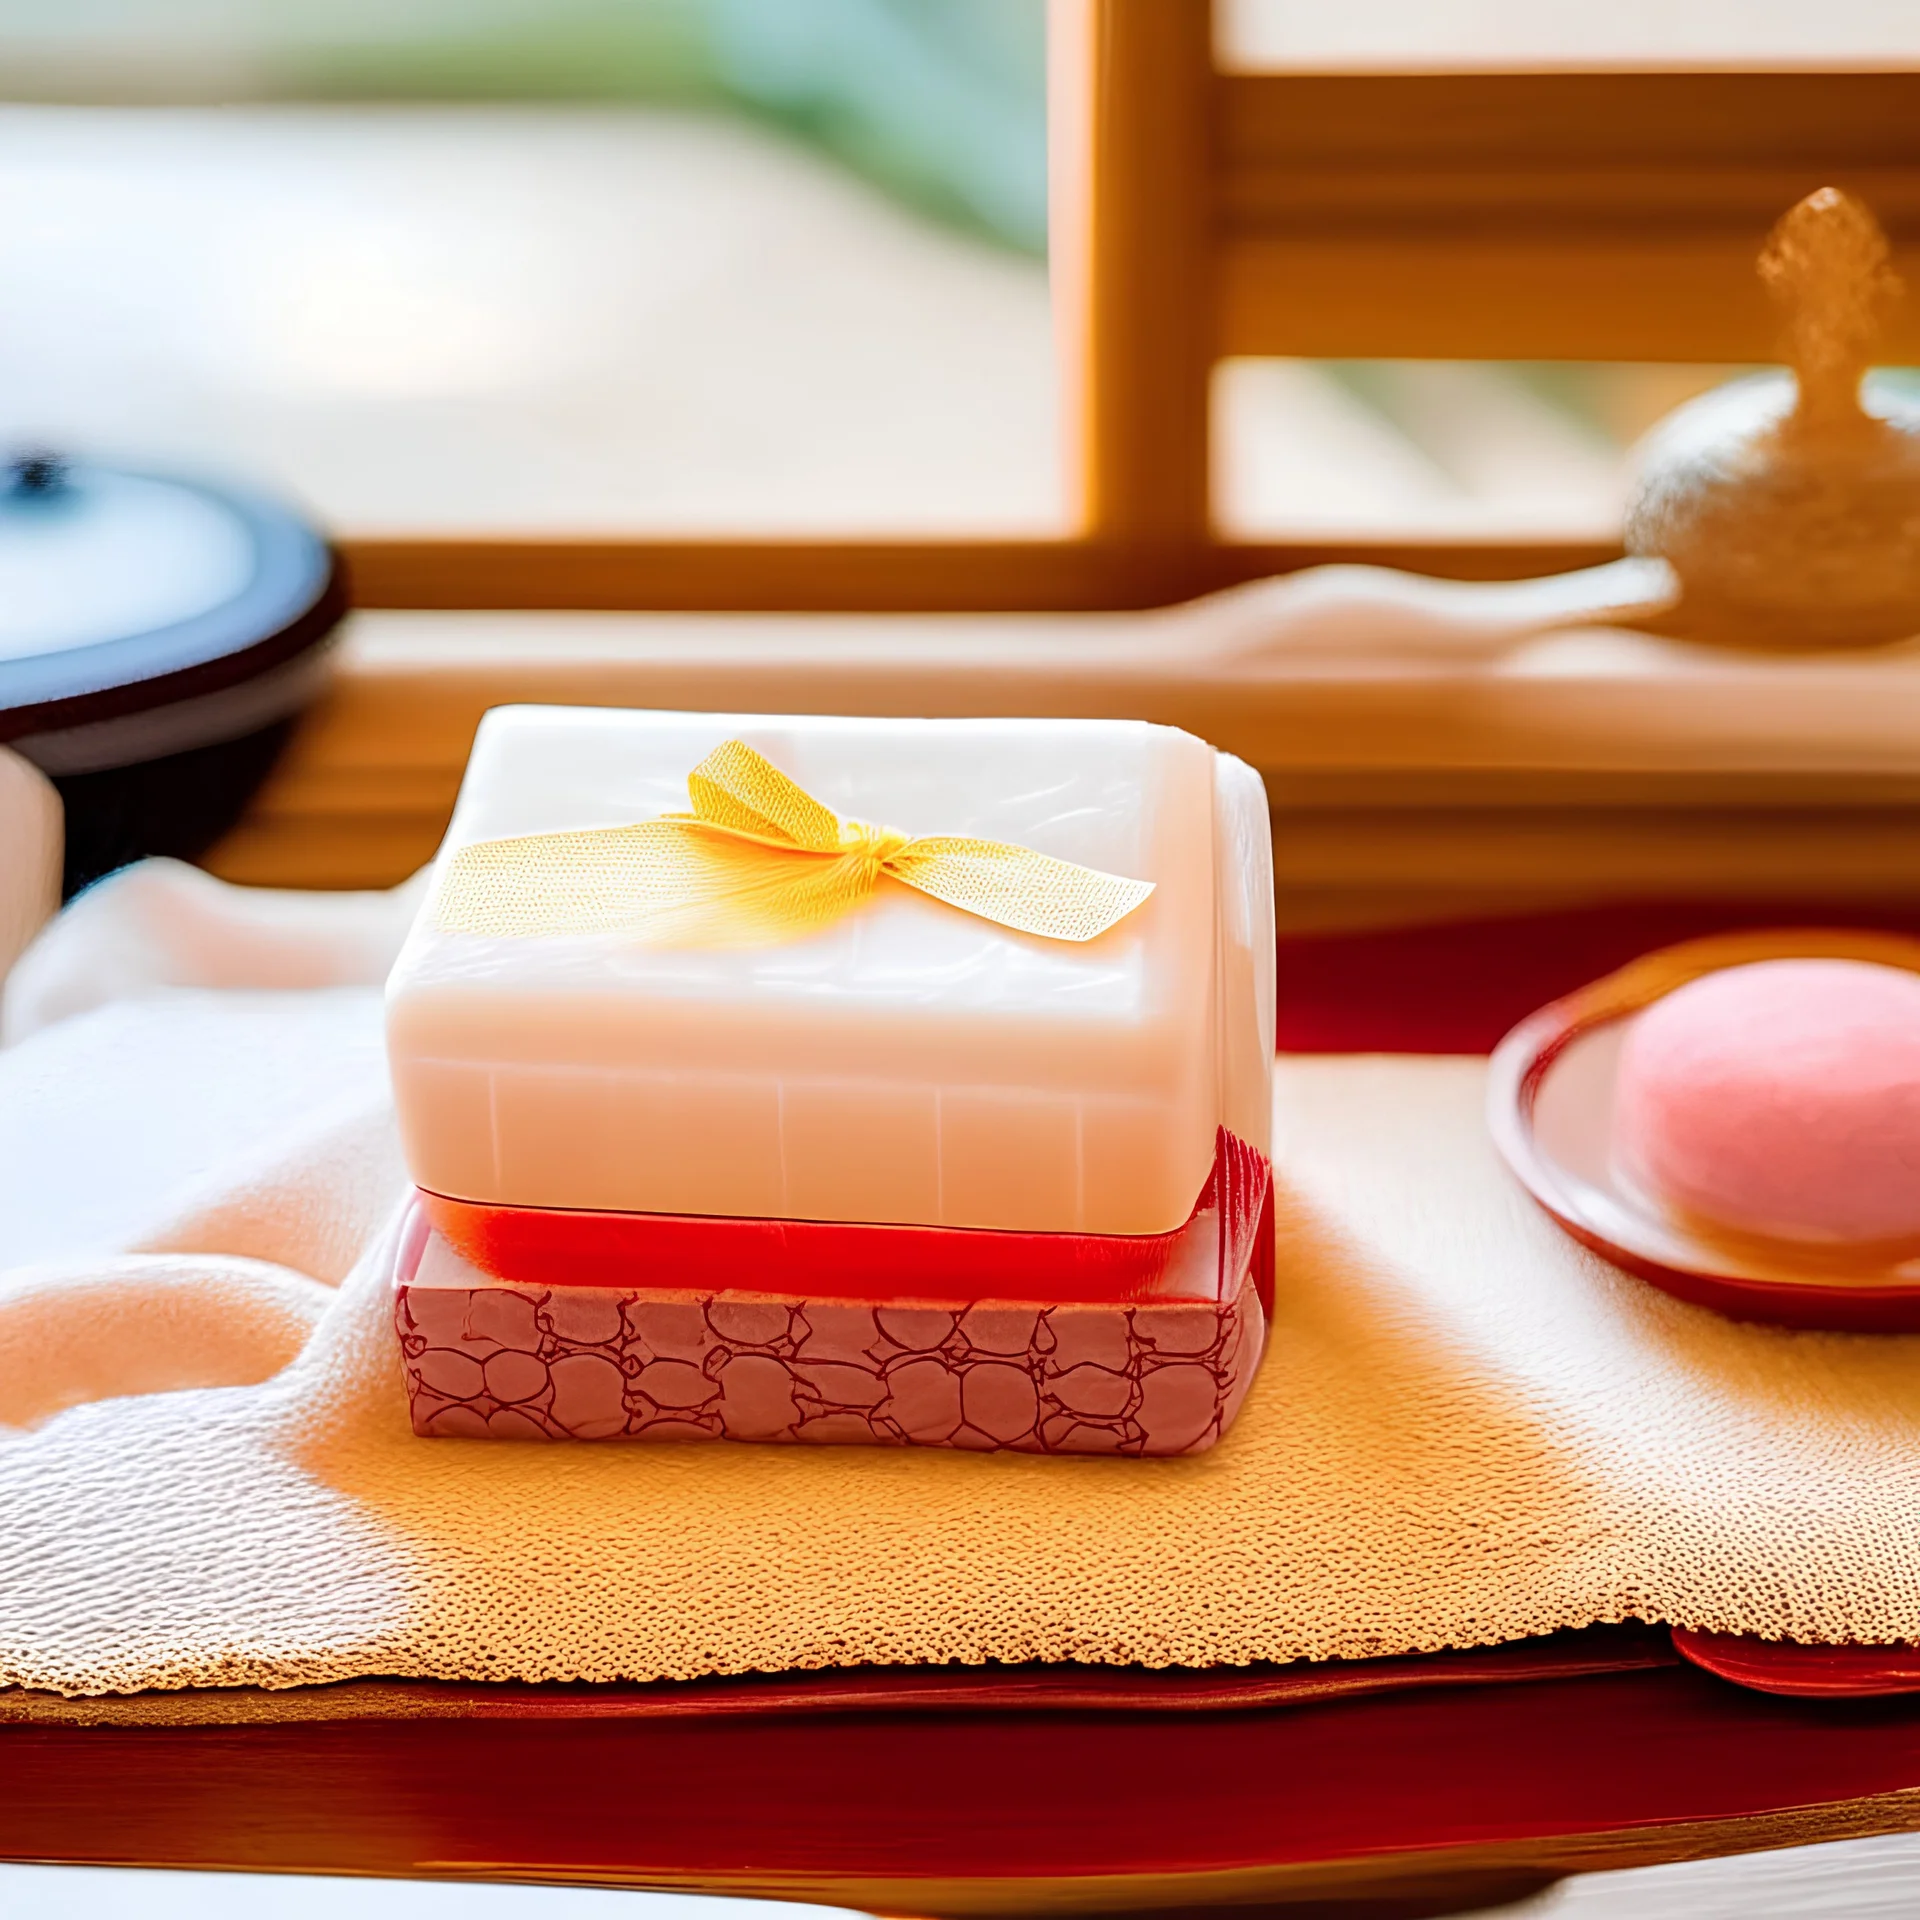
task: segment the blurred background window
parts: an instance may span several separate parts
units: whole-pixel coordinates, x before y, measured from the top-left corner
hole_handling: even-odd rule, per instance
[[[1221,533],[1233,538],[1614,539],[1621,528],[1633,442],[1669,409],[1748,368],[1640,363],[1322,362],[1227,360],[1214,373],[1214,500]],[[1920,63],[1920,8],[1905,0],[1615,0],[1604,6],[1541,4],[1541,0],[1378,0],[1344,8],[1309,0],[1216,0],[1216,59],[1223,71],[1312,73],[1658,69],[1910,68]],[[1920,384],[1903,372],[1892,383]]]
[[[1619,535],[1629,483],[1628,449],[1665,411],[1743,369],[1638,363],[1398,361],[1317,362],[1285,359],[1239,359],[1220,363],[1214,381],[1214,500],[1222,534],[1242,539],[1551,539],[1606,541]]]
[[[1920,29],[1911,0],[1609,0],[1603,5],[1561,0],[1362,0],[1361,4],[1334,7],[1321,0],[1215,0],[1218,63],[1227,70],[1493,70],[1564,66],[1719,67],[1910,65],[1920,50]]]
[[[62,0],[0,1],[0,443],[45,443],[135,463],[221,465],[277,481],[346,533],[1050,535],[1066,531],[1055,351],[1046,295],[1045,0]],[[1637,365],[1237,360],[1216,371],[1216,519],[1230,538],[1605,539],[1618,529],[1630,442],[1662,411],[1731,369]],[[1913,65],[1920,56],[1920,8],[1899,0],[1625,0],[1591,9],[1516,0],[1218,0],[1220,64],[1240,70],[1472,69],[1597,65]]]
[[[0,435],[134,461],[222,464],[274,477],[347,532],[1047,533],[1064,520],[1047,281],[1043,0],[63,0],[0,0]]]

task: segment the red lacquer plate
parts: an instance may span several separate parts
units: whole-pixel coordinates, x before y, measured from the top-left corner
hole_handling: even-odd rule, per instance
[[[1662,1290],[1737,1318],[1837,1331],[1920,1331],[1920,1259],[1851,1272],[1822,1271],[1787,1247],[1723,1244],[1692,1231],[1617,1176],[1610,1157],[1614,1088],[1621,1048],[1639,1012],[1690,979],[1731,966],[1778,958],[1847,958],[1920,971],[1920,941],[1894,934],[1792,928],[1714,936],[1659,950],[1537,1011],[1508,1034],[1491,1057],[1487,1119],[1498,1150],[1534,1199],[1578,1242]]]

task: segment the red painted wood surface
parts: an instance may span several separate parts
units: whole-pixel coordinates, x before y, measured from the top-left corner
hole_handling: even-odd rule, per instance
[[[1703,935],[1741,928],[1852,927],[1920,933],[1920,904],[1653,900],[1522,917],[1283,939],[1279,944],[1278,1045],[1282,1052],[1488,1053],[1526,1015],[1654,949]]]
[[[466,1872],[802,1889],[887,1884],[1067,1881],[1118,1875],[1185,1876],[1530,1841],[1548,1859],[1557,1840],[1666,1824],[1708,1823],[1920,1789],[1920,1709],[1876,1703],[1812,1704],[1739,1691],[1688,1667],[1664,1665],[1570,1677],[1424,1687],[1228,1712],[1037,1711],[641,1716],[530,1713],[474,1719],[376,1718],[221,1727],[11,1727],[0,1738],[0,1854],[109,1862],[259,1864],[310,1871]]]

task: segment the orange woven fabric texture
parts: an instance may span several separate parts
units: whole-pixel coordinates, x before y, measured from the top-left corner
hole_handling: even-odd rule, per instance
[[[1920,1376],[1915,1343],[1744,1327],[1659,1295],[1571,1246],[1514,1186],[1484,1140],[1479,1060],[1283,1060],[1277,1100],[1280,1238],[1277,1309],[1268,1358],[1234,1430],[1211,1453],[1156,1462],[860,1448],[473,1443],[412,1438],[378,1252],[349,1277],[301,1359],[263,1385],[99,1400],[0,1444],[0,1681],[77,1692],[396,1677],[607,1680],[876,1663],[1057,1660],[1188,1665],[1395,1653],[1493,1642],[1625,1615],[1820,1641],[1920,1639]],[[345,1190],[324,1140],[305,1162],[252,1173],[224,1207],[205,1201],[189,1226],[195,1250],[306,1263],[302,1233],[339,1233],[339,1202],[261,1241],[260,1221],[295,1222],[294,1193]]]

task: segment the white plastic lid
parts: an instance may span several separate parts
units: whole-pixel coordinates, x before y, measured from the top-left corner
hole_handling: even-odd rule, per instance
[[[1166,1232],[1185,1223],[1205,1182],[1223,1120],[1264,1148],[1272,970],[1271,884],[1264,801],[1255,777],[1184,732],[1126,721],[838,719],[527,707],[495,710],[482,723],[444,852],[489,838],[625,824],[687,807],[686,775],[718,744],[739,737],[841,815],[908,831],[1000,839],[1156,885],[1151,899],[1099,938],[1081,945],[1017,934],[884,880],[873,898],[824,930],[788,943],[728,949],[648,948],[619,935],[490,937],[441,931],[431,893],[388,985],[388,1040],[405,1150],[417,1183],[452,1198],[503,1205],[1129,1234]]]

